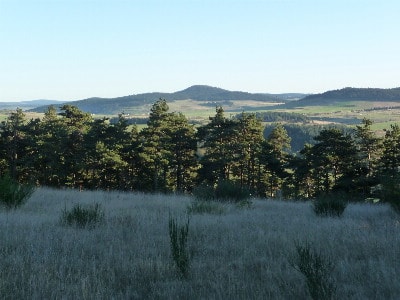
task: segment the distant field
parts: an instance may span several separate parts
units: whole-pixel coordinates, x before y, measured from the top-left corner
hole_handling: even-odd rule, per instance
[[[255,112],[276,111],[300,113],[312,118],[316,124],[330,124],[335,123],[351,125],[359,124],[363,118],[368,118],[375,122],[372,128],[380,132],[392,124],[400,122],[400,104],[397,102],[382,102],[360,101],[334,102],[330,105],[318,106],[296,107],[288,109],[276,107],[277,103],[256,101],[242,101],[236,100],[234,101],[226,101],[222,103],[226,116],[232,116],[244,112]],[[188,118],[199,123],[203,124],[209,121],[209,117],[215,115],[215,109],[218,103],[210,102],[204,102],[192,100],[184,100],[167,102],[171,112],[181,112]],[[126,112],[131,117],[136,117],[143,118],[148,117],[151,106],[147,104],[143,107],[138,107]],[[44,114],[26,112],[27,119],[41,118]],[[11,111],[0,110],[0,121],[5,120]],[[118,115],[93,115],[94,118],[101,118],[105,117],[112,118]]]
[[[181,101],[167,102],[170,109],[170,111],[182,112],[184,114],[189,118],[201,117],[202,118],[207,118],[214,115],[217,106],[221,105],[226,113],[232,113],[236,114],[245,111],[260,111],[265,110],[272,106],[279,104],[277,103],[246,100],[240,101],[241,100],[226,101],[226,103],[220,103],[208,101],[183,100]]]
[[[337,286],[336,299],[400,299],[400,262],[398,258],[400,246],[400,234],[399,217],[387,205],[350,204],[341,218],[323,218],[315,216],[309,203],[265,200],[255,200],[251,208],[239,208],[233,205],[222,205],[222,215],[190,215],[188,242],[190,257],[189,275],[187,279],[180,278],[172,261],[168,228],[169,216],[176,217],[179,222],[186,220],[187,207],[193,200],[189,197],[179,196],[151,195],[115,192],[58,190],[39,188],[26,205],[19,209],[10,211],[0,210],[0,286],[1,298],[8,299],[212,299],[310,299],[304,276],[293,268],[290,262],[296,256],[295,245],[310,243],[313,249],[331,261],[335,267],[328,277]],[[69,210],[77,203],[84,205],[99,203],[105,214],[105,222],[92,229],[82,229],[60,224],[62,210]]]
[[[360,123],[363,118],[369,118],[374,122],[373,129],[378,130],[385,128],[389,128],[391,124],[400,122],[400,107],[398,102],[377,102],[355,101],[342,103],[337,103],[327,106],[312,106],[287,109],[277,109],[277,111],[293,112],[305,114],[307,116],[318,119],[330,119],[334,122],[345,124],[353,124],[356,119]]]
[[[0,110],[0,122],[3,121],[4,121],[9,117],[12,112],[15,112],[15,110]],[[24,112],[25,116],[26,114],[26,119],[28,120],[32,119],[41,118],[45,115],[41,113]]]

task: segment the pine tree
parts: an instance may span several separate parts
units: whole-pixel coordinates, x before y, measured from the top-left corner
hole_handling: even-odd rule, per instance
[[[33,158],[33,163],[36,168],[36,178],[39,183],[48,186],[53,186],[58,187],[65,184],[65,180],[66,176],[65,171],[65,166],[64,148],[65,142],[68,138],[68,127],[57,114],[56,107],[50,106],[47,110],[42,120],[39,125],[38,132],[36,139],[37,154]]]
[[[395,178],[399,175],[400,159],[400,126],[397,124],[393,124],[389,130],[386,130],[385,135],[383,141],[383,152],[379,162],[379,172],[381,177],[386,177]]]
[[[242,113],[239,118],[235,128],[235,133],[236,137],[234,146],[235,150],[235,156],[236,158],[232,169],[232,173],[237,179],[238,177],[241,186],[249,188],[254,191],[256,190],[258,183],[258,178],[257,174],[259,162],[259,156],[263,140],[262,127],[261,121],[253,114]]]
[[[180,113],[170,113],[166,119],[165,137],[164,144],[168,151],[169,171],[168,176],[169,180],[168,185],[175,191],[181,192],[190,191],[193,187],[197,166],[197,158],[196,154],[197,148],[197,142],[193,125],[189,125],[188,121],[184,115]]]
[[[196,158],[196,153],[197,145],[193,126],[189,125],[188,121],[184,115],[179,113],[168,113],[169,108],[165,99],[160,99],[152,107],[147,127],[142,130],[140,134],[141,143],[139,152],[141,173],[141,188],[146,190],[155,191],[176,191],[183,192],[191,189],[195,170],[197,165]]]
[[[87,113],[83,112],[74,106],[68,105],[64,105],[61,109],[62,123],[66,126],[68,134],[67,138],[62,140],[63,145],[62,162],[62,182],[72,187],[78,187],[83,183],[85,166],[84,163],[85,155],[84,138],[91,125],[92,117]]]
[[[237,137],[236,129],[237,121],[225,117],[223,107],[216,107],[216,116],[210,117],[210,121],[208,124],[198,128],[198,137],[201,148],[204,152],[204,155],[200,158],[201,168],[199,171],[200,181],[205,181],[212,184],[216,183],[219,180],[229,180],[231,175],[232,167],[236,162],[237,156],[235,155],[237,151],[235,148]]]
[[[355,138],[355,142],[357,149],[358,163],[354,167],[353,174],[348,174],[354,177],[355,187],[363,196],[367,196],[370,194],[370,190],[372,186],[377,184],[377,180],[374,173],[377,167],[378,160],[381,150],[381,139],[377,137],[375,133],[371,128],[373,123],[371,120],[364,118],[361,125],[356,125]]]
[[[282,189],[282,185],[284,180],[288,175],[286,168],[287,168],[290,157],[289,153],[290,149],[290,139],[284,127],[279,123],[277,123],[267,139],[262,144],[262,150],[260,154],[260,161],[263,168],[262,175],[264,175],[264,184],[262,188],[263,190],[267,188],[269,197],[273,197],[277,191]]]
[[[352,183],[344,180],[349,178],[344,176],[349,174],[354,170],[357,159],[357,152],[353,140],[349,134],[345,134],[337,128],[329,128],[321,131],[319,135],[314,138],[318,142],[312,146],[312,157],[311,155],[314,171],[314,178],[317,185],[316,189],[318,193],[329,193],[334,187],[349,190]]]
[[[25,150],[25,145],[24,145],[26,136],[25,131],[25,124],[26,120],[25,115],[19,107],[16,111],[11,113],[7,120],[2,122],[0,127],[1,143],[0,150],[3,163],[3,168],[7,168],[7,171],[12,179],[19,180],[19,172],[21,167],[22,167],[21,163],[23,159]]]

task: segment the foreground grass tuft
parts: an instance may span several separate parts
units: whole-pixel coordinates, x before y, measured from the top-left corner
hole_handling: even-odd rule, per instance
[[[186,222],[186,223],[182,225],[178,224],[177,219],[170,216],[169,221],[169,231],[171,251],[173,260],[175,263],[179,273],[180,277],[187,278],[189,271],[190,260],[188,248],[187,244],[188,240],[189,228],[189,217]]]
[[[309,242],[304,245],[296,245],[297,256],[290,262],[294,268],[305,276],[307,287],[311,298],[316,300],[323,299],[333,299],[336,291],[336,287],[332,280],[331,275],[334,268],[334,264],[330,258],[324,256],[311,249]]]
[[[104,221],[104,212],[101,208],[100,204],[96,203],[96,204],[85,207],[77,203],[69,212],[66,208],[62,211],[61,222],[66,225],[80,227],[78,228],[90,227],[94,227]]]

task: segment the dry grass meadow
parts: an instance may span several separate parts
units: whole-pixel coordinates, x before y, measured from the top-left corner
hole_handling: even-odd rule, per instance
[[[336,288],[335,299],[400,299],[400,218],[387,205],[350,204],[341,218],[324,218],[315,216],[309,203],[265,200],[254,200],[251,208],[239,208],[234,205],[223,205],[223,214],[191,214],[190,219],[188,245],[190,256],[189,276],[184,279],[178,276],[171,254],[168,224],[170,215],[185,221],[188,206],[193,200],[189,197],[169,195],[151,195],[117,192],[58,190],[39,188],[23,207],[15,210],[0,210],[0,299],[310,299],[304,276],[292,267],[290,262],[296,254],[296,244],[307,243],[334,263],[334,269],[329,275]],[[104,210],[105,222],[93,228],[81,228],[63,225],[60,221],[63,210],[73,207],[75,203],[86,204],[99,203]]]

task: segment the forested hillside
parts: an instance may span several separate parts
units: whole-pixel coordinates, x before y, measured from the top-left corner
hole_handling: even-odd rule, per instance
[[[314,105],[324,105],[331,104],[336,102],[351,101],[367,101],[390,102],[400,102],[400,88],[385,89],[373,88],[352,88],[348,87],[343,89],[328,91],[321,94],[310,95],[305,97],[294,103],[287,103],[284,107],[290,107],[297,106],[295,107]]]
[[[176,101],[188,99],[205,102],[210,101],[218,103],[219,102],[237,100],[249,100],[267,102],[285,102],[295,99],[302,98],[305,94],[293,94],[295,93],[281,94],[251,93],[235,91],[229,91],[224,89],[202,85],[195,85],[184,90],[172,93],[161,93],[157,92],[140,94],[114,98],[101,98],[97,97],[65,103],[66,104],[76,106],[81,110],[89,113],[98,114],[104,114],[108,115],[113,114],[118,114],[124,111],[130,111],[132,108],[150,105],[154,102],[154,99],[164,98],[170,101]],[[29,110],[35,112],[43,112],[47,110],[48,105]]]
[[[126,119],[121,114],[117,122],[110,123],[108,119],[97,119],[73,106],[64,105],[58,115],[54,107],[48,108],[43,119],[25,120],[24,113],[20,109],[11,114],[0,126],[0,174],[9,173],[11,177],[21,182],[34,182],[39,185],[58,187],[82,187],[88,189],[108,189],[189,193],[198,186],[215,186],[223,182],[233,182],[261,197],[273,197],[278,194],[288,198],[308,198],[338,190],[351,194],[353,198],[363,199],[372,195],[372,187],[397,176],[400,160],[397,154],[400,143],[400,127],[394,124],[387,130],[384,138],[378,138],[371,129],[372,122],[366,119],[351,133],[334,127],[324,128],[313,137],[313,144],[304,144],[298,154],[293,154],[290,144],[291,140],[287,130],[280,123],[266,130],[267,134],[263,135],[264,128],[255,114],[244,113],[238,118],[227,118],[222,107],[217,107],[215,116],[211,117],[209,123],[195,128],[182,113],[170,112],[167,102],[161,99],[152,106],[146,129],[139,131],[135,125],[129,131]]]

